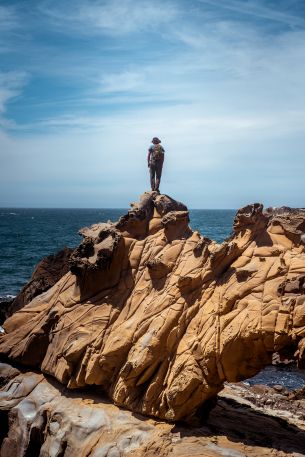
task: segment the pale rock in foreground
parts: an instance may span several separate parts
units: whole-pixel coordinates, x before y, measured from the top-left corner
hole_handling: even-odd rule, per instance
[[[0,364],[1,381],[0,398],[0,457],[7,457],[145,457],[187,457],[191,456],[220,457],[226,456],[235,457],[304,457],[305,423],[299,416],[305,416],[304,400],[298,401],[289,401],[291,411],[271,410],[267,413],[254,405],[264,399],[259,400],[258,387],[250,389],[242,385],[226,386],[208,420],[202,426],[190,427],[158,421],[120,409],[95,392],[67,390],[63,385],[39,373],[23,372],[6,364]],[[280,407],[288,402],[286,398],[269,388],[267,398],[273,400]]]

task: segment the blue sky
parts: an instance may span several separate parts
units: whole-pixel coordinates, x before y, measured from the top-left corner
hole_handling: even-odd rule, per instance
[[[268,206],[305,206],[303,195],[305,160],[305,2],[301,0],[144,0],[4,1],[0,1],[0,206],[51,207],[125,207],[149,187],[146,154],[152,136],[160,136],[166,151],[166,160],[160,190],[182,201],[192,208],[236,208],[257,200]]]

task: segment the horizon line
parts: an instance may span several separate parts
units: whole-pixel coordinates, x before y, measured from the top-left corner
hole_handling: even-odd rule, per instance
[[[35,209],[50,210],[102,210],[119,210],[128,211],[132,208],[114,207],[60,207],[42,207],[38,206],[32,207],[24,206],[0,206],[0,210],[5,209],[10,209],[14,210],[27,209],[31,210]],[[188,208],[188,210],[221,210],[236,211],[239,209],[233,208]]]

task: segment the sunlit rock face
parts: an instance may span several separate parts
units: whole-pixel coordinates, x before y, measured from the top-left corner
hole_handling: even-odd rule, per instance
[[[101,223],[82,230],[83,242],[70,256],[70,270],[55,285],[12,316],[3,324],[6,334],[0,337],[0,352],[9,359],[33,367],[53,376],[69,388],[80,388],[92,385],[98,386],[115,403],[136,412],[173,421],[189,417],[220,391],[225,381],[235,382],[252,376],[270,362],[273,351],[294,357],[301,365],[305,357],[305,254],[304,249],[305,211],[286,208],[264,210],[261,204],[248,205],[237,212],[231,237],[220,245],[191,230],[187,208],[169,197],[151,192],[143,194],[139,203],[132,204],[131,210],[116,223]]]

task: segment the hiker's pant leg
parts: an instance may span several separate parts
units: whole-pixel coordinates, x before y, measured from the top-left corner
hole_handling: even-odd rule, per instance
[[[150,166],[150,176],[151,190],[155,190],[155,175],[156,171],[155,164],[151,163]]]
[[[156,163],[156,179],[155,190],[159,190],[159,189],[161,178],[163,163],[162,161]]]

